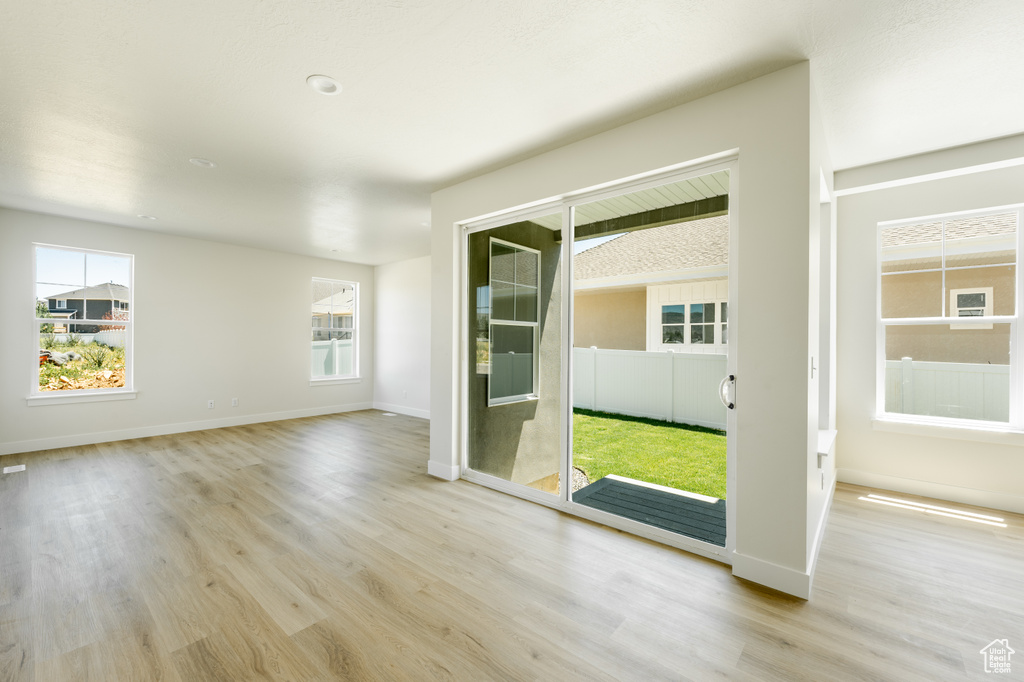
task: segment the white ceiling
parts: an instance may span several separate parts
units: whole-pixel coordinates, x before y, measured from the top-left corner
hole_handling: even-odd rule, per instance
[[[622,0],[391,0],[387,3],[362,0],[88,0],[3,0],[0,27],[0,205],[370,264],[390,262],[429,253],[429,192],[450,183],[810,58],[834,160],[838,169],[1024,131],[1024,3],[1020,0]],[[340,80],[344,92],[329,98],[309,90],[304,79],[318,72]],[[188,163],[190,156],[212,159],[218,167],[204,170]]]

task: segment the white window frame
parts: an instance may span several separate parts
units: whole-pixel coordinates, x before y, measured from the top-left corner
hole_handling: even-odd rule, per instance
[[[66,309],[67,307],[67,300],[65,299],[58,299],[56,302],[56,309]]]
[[[310,284],[310,296],[307,300],[312,301],[312,290],[316,282],[325,282],[352,287],[353,291],[352,328],[342,328],[315,326],[310,310],[310,335],[315,330],[327,331],[334,330],[351,332],[352,352],[352,371],[347,374],[333,374],[317,376],[312,375],[312,356],[313,352],[312,339],[309,348],[309,365],[310,373],[309,380],[311,386],[319,386],[346,383],[360,382],[359,343],[359,329],[360,291],[359,282],[321,277],[312,277]],[[335,315],[333,310],[328,313],[328,326]]]
[[[646,173],[452,223],[453,235],[461,243],[458,253],[461,282],[453,298],[460,320],[456,342],[459,349],[459,369],[453,377],[460,413],[464,418],[469,408],[471,365],[467,354],[475,352],[467,342],[470,338],[469,237],[474,233],[546,216],[561,210],[563,232],[561,290],[562,333],[561,372],[561,401],[564,406],[572,406],[573,318],[574,279],[572,269],[574,211],[578,205],[725,170],[729,170],[729,261],[733,268],[738,260],[740,187],[738,150],[732,150]],[[732,562],[736,533],[736,437],[737,412],[731,409],[727,414],[729,438],[727,442],[727,532],[725,549],[690,538],[589,508],[570,499],[571,486],[561,485],[558,497],[470,469],[468,463],[469,437],[468,420],[462,418],[458,429],[459,469],[462,478],[529,500],[714,559]],[[568,450],[573,440],[570,408],[565,408],[561,416],[562,467],[561,481],[569,481]],[[739,335],[742,316],[737,277],[728,278],[729,325]],[[736,374],[737,352],[728,352],[727,372]],[[650,339],[651,327],[648,323],[646,333]]]
[[[123,326],[125,330],[125,383],[123,387],[95,389],[71,389],[56,391],[39,391],[39,370],[37,354],[32,353],[32,381],[29,396],[25,399],[28,405],[33,406],[114,400],[134,399],[136,395],[133,378],[134,352],[133,313],[129,313],[127,320],[110,320],[82,318],[73,320],[75,324],[90,324],[108,326]],[[31,347],[39,347],[40,324],[55,324],[54,320],[63,318],[40,318],[35,315],[37,296],[36,288],[39,283],[37,273],[37,249],[41,248],[96,255],[127,258],[129,271],[127,284],[129,301],[134,299],[134,254],[130,254],[44,243],[33,243],[31,259],[32,267],[33,322],[32,327]],[[84,258],[82,288],[87,288],[88,274],[88,259]],[[57,309],[67,309],[67,299],[57,299]],[[83,315],[87,305],[84,301],[104,299],[90,299],[83,297]],[[71,317],[64,319],[64,325],[70,324]]]
[[[723,339],[723,331],[729,323],[723,319],[722,306],[729,302],[725,299],[716,298],[709,300],[673,302],[658,302],[656,308],[659,321],[657,325],[658,332],[657,345],[663,349],[674,350],[678,349],[682,352],[691,351],[696,347],[709,350],[714,349],[722,349],[728,345]],[[691,330],[694,323],[700,326],[713,325],[715,328],[715,339],[713,343],[693,343]],[[696,304],[705,306],[710,305],[714,306],[716,317],[715,322],[708,322],[692,323],[692,306]],[[664,307],[670,306],[685,306],[684,323],[673,322],[667,323],[661,321]],[[664,341],[664,330],[665,326],[684,326],[684,338],[683,343],[668,343]]]
[[[487,393],[488,407],[528,401],[539,399],[539,322],[541,315],[541,251],[501,239],[490,237],[488,244],[488,291],[489,295],[488,310],[488,352]],[[535,253],[538,265],[536,295],[536,321],[532,322],[501,319],[495,322],[493,315],[494,303],[493,273],[492,269],[493,261],[491,257],[492,247],[496,243],[516,250]],[[494,326],[518,326],[533,328],[532,341],[533,348],[532,359],[532,392],[496,398],[491,397],[492,380],[494,375],[493,369],[494,347],[493,349]]]
[[[984,209],[931,215],[909,219],[879,222],[876,231],[876,398],[875,419],[884,422],[953,427],[979,431],[1024,432],[1024,398],[1020,395],[1024,387],[1024,347],[1019,326],[1024,292],[1024,276],[1020,274],[1021,256],[1024,252],[1024,203]],[[986,298],[986,316],[957,317],[953,294],[986,290],[991,293],[992,287],[950,290],[950,298],[942,297],[942,315],[935,317],[882,318],[882,234],[884,229],[932,222],[968,219],[1016,212],[1017,218],[1015,264],[1015,300],[1014,313],[1010,315],[991,315],[992,295]],[[885,396],[885,371],[886,367],[885,334],[886,328],[892,326],[917,326],[948,325],[952,329],[991,329],[993,324],[1009,324],[1010,333],[1009,406],[1009,422],[999,422],[962,418],[908,414],[886,411]],[[945,271],[945,240],[943,238],[941,270]],[[941,288],[946,289],[944,272]]]
[[[958,295],[969,294],[985,294],[985,305],[983,309],[983,316],[992,317],[994,307],[993,298],[993,287],[974,287],[972,288],[950,289],[950,294],[949,309],[952,317],[960,318],[959,311],[966,309],[975,309],[972,307],[960,307],[956,304]],[[993,328],[991,324],[980,325],[960,324],[951,324],[949,329],[986,329],[990,330]]]

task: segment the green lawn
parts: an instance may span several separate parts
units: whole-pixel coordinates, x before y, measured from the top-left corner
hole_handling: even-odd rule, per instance
[[[724,499],[726,494],[726,439],[724,431],[641,418],[576,409],[574,413],[573,464],[584,471],[592,483],[607,475],[612,474]]]

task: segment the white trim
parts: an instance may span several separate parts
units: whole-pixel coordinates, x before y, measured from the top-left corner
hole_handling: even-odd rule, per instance
[[[808,564],[808,573],[810,581],[808,587],[808,599],[812,588],[817,560],[819,555],[832,505],[837,481],[837,476],[834,471],[829,484],[827,497],[820,516],[818,520],[817,529],[811,549]]]
[[[88,390],[79,389],[75,390],[47,391],[37,395],[33,395],[26,398],[26,405],[30,407],[49,405],[69,404],[81,402],[97,402],[127,400],[134,400],[137,396],[137,391],[131,390],[112,389]]]
[[[811,576],[808,572],[781,566],[767,561],[748,556],[736,551],[733,555],[733,575],[806,600],[810,597]]]
[[[392,412],[418,418],[426,419],[430,420],[430,411],[411,407],[374,401],[373,404],[373,409]]]
[[[542,254],[540,250],[494,237],[488,237],[488,311],[488,358],[487,399],[488,407],[521,402],[526,402],[539,399],[540,329],[541,310]],[[496,244],[518,251],[523,251],[535,254],[537,261],[537,285],[533,286],[535,299],[535,321],[522,321],[513,319],[495,318],[493,314],[494,306],[493,247]],[[530,393],[493,397],[491,393],[494,383],[493,360],[495,356],[494,349],[494,326],[519,326],[533,328],[532,351],[532,389]],[[498,280],[512,285],[513,303],[513,318],[516,313],[516,289],[519,283]],[[518,276],[513,271],[513,280]],[[517,264],[517,259],[512,260]]]
[[[457,407],[453,434],[459,446],[457,460],[464,479],[680,549],[725,563],[731,563],[735,545],[736,493],[735,479],[736,467],[736,410],[729,410],[727,431],[734,437],[727,440],[727,526],[726,547],[720,547],[569,501],[569,473],[572,436],[571,411],[572,315],[573,278],[571,253],[574,238],[572,220],[566,226],[564,217],[577,205],[724,170],[730,172],[729,199],[730,261],[725,274],[738,266],[738,192],[739,172],[738,149],[619,180],[452,224],[456,240],[456,260],[459,276],[457,289],[453,297],[458,307],[455,345],[458,365],[452,386],[456,389],[453,401]],[[468,435],[465,415],[468,408],[469,349],[468,234],[550,214],[560,209],[563,215],[563,336],[563,423],[560,429],[564,448],[560,470],[563,482],[561,498],[469,469],[467,458]],[[738,316],[738,278],[729,277],[729,324],[735,339]],[[428,464],[428,473],[445,479],[449,467],[431,460]],[[728,372],[735,373],[736,353],[729,351]]]
[[[1015,158],[941,171],[923,174],[836,190],[833,193],[838,197],[899,187],[990,171],[1014,167],[1024,165],[1024,157]]]
[[[334,331],[351,333],[352,355],[352,373],[344,375],[325,375],[321,377],[312,377],[312,360],[313,346],[309,345],[309,362],[310,386],[355,383],[361,380],[359,359],[360,333],[362,322],[359,318],[360,308],[360,298],[359,283],[354,281],[312,276],[311,281],[310,298],[312,307],[316,302],[312,302],[313,285],[318,281],[331,283],[332,287],[331,302],[331,309],[327,314],[329,315],[328,324],[330,324],[330,317],[334,317],[333,303],[334,295],[333,284],[339,284],[351,286],[353,290],[353,295],[351,316],[353,326],[350,328],[312,327],[312,308],[309,309],[309,327],[312,331],[321,330],[329,333]]]
[[[364,402],[286,411],[246,415],[209,420],[158,425],[100,432],[96,432],[29,440],[0,443],[0,455],[111,442],[140,438],[198,431],[260,423],[372,409],[372,403]]]
[[[77,247],[64,246],[32,242],[30,247],[31,251],[31,269],[33,302],[32,309],[34,322],[31,329],[32,336],[29,347],[39,347],[40,335],[40,324],[53,324],[53,320],[63,318],[37,318],[35,314],[37,299],[38,273],[37,264],[39,248],[77,252],[83,254],[82,289],[88,288],[88,255],[93,254],[128,259],[128,280],[126,284],[128,291],[129,315],[127,320],[73,320],[74,324],[92,324],[124,327],[124,386],[116,388],[119,393],[134,393],[134,331],[133,320],[135,312],[134,295],[134,254],[106,251]],[[30,399],[45,398],[45,402],[52,404],[71,401],[57,401],[49,398],[48,391],[39,391],[39,367],[35,354],[31,358],[32,367],[30,389]],[[107,299],[90,299],[83,295],[83,316],[88,314],[88,300],[109,300]],[[98,395],[98,393],[78,393],[84,389],[69,389],[67,393],[74,391],[76,395]],[[72,322],[71,318],[64,318],[69,329]],[[129,399],[131,398],[105,398],[108,400]],[[92,397],[91,401],[102,400]]]
[[[837,470],[837,478],[840,482],[872,488],[877,490],[897,492],[1020,514],[1024,514],[1024,496],[905,478],[843,468]]]
[[[883,413],[871,420],[873,430],[880,431],[976,442],[985,442],[1012,445],[1024,445],[1024,430],[1015,428],[1007,423],[937,417],[929,417],[891,413]]]
[[[542,217],[557,212],[566,204],[577,205],[673,182],[677,182],[723,170],[730,170],[730,177],[735,171],[740,149],[732,149],[686,162],[639,174],[602,183],[578,190],[469,218],[455,222],[456,232],[469,233],[526,220],[532,217]],[[731,206],[733,196],[730,190],[730,213],[734,211]]]
[[[986,315],[977,317],[953,317],[953,305],[955,292],[963,292],[971,289],[948,289],[946,279],[946,259],[947,253],[946,224],[954,220],[1012,213],[1016,214],[1016,236],[1015,259],[1019,260],[1024,249],[1024,204],[1009,205],[878,222],[876,226],[876,264],[875,415],[872,428],[887,430],[895,430],[910,425],[940,430],[919,435],[934,435],[971,440],[983,440],[953,433],[1003,433],[1024,431],[1024,406],[1019,395],[1024,367],[1020,359],[1022,341],[1018,332],[1019,317],[1021,313],[1021,296],[1024,292],[1024,278],[1015,272],[1015,311],[1013,315],[992,315],[992,287],[972,289],[986,292]],[[886,329],[890,326],[907,326],[948,325],[950,330],[991,329],[994,324],[1008,324],[1010,333],[1010,397],[1008,423],[984,422],[943,417],[891,413],[885,411]],[[882,272],[884,253],[882,246],[882,231],[889,228],[930,222],[942,222],[941,259],[939,269],[942,273],[941,316],[913,318],[882,318],[882,277],[886,274],[907,274]],[[888,425],[899,425],[893,429]]]
[[[322,386],[348,384],[360,383],[363,379],[359,376],[339,377],[327,376],[323,378],[314,378],[309,380],[309,386]]]
[[[432,460],[428,460],[427,473],[432,476],[443,480],[452,482],[459,479],[460,467],[456,465],[446,465],[431,459]]]

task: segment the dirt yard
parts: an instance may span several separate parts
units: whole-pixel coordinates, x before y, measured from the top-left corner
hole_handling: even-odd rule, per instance
[[[70,378],[62,375],[57,379],[51,379],[47,384],[40,386],[40,391],[74,390],[124,387],[125,383],[124,368],[113,370],[103,370],[94,372],[76,379]]]

